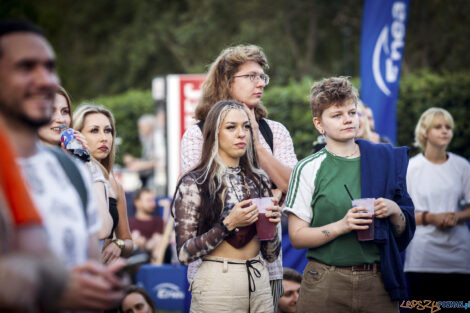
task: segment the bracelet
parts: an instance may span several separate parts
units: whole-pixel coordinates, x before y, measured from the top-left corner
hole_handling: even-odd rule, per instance
[[[220,223],[222,226],[224,230],[227,235],[228,236],[232,235],[240,230],[237,228],[232,229],[234,230],[230,230],[226,227],[229,225],[228,223],[226,224],[223,223],[223,220],[221,220]]]
[[[423,227],[424,226],[428,225],[428,222],[426,220],[426,216],[428,213],[428,211],[423,211],[421,217]]]

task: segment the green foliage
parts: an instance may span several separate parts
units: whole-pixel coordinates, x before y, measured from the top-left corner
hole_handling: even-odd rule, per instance
[[[283,87],[279,86],[268,88],[263,96],[263,102],[266,106],[269,112],[268,118],[281,122],[289,131],[294,143],[295,151],[299,160],[313,152],[313,143],[319,134],[313,125],[312,116],[309,105],[309,91],[312,84],[313,80],[306,78],[299,83],[293,81],[288,85]]]
[[[90,102],[98,105],[102,105],[111,110],[114,115],[116,121],[117,137],[121,138],[121,143],[117,151],[116,158],[117,163],[122,164],[123,156],[128,153],[136,157],[140,157],[142,149],[139,138],[137,124],[139,117],[145,114],[151,114],[155,112],[154,103],[150,91],[131,90],[122,94],[106,97],[99,97]]]
[[[398,104],[398,112],[397,116],[398,124],[398,144],[412,147],[414,139],[414,129],[422,113],[427,109],[431,107],[440,107],[446,109],[453,116],[455,124],[454,137],[449,147],[449,151],[456,153],[466,158],[470,158],[470,147],[469,143],[470,133],[470,72],[448,73],[441,75],[434,74],[427,71],[423,71],[418,73],[404,76],[401,80],[400,85],[400,94]],[[413,147],[411,152],[414,154],[418,152],[417,148]]]
[[[42,26],[57,53],[60,77],[65,88],[77,99],[87,99],[103,95],[116,94],[131,89],[147,89],[153,76],[177,73],[204,73],[207,65],[227,46],[244,43],[252,43],[263,47],[270,64],[269,73],[274,84],[287,84],[294,79],[299,81],[305,76],[359,75],[359,50],[363,1],[353,0],[320,1],[304,0],[259,0],[255,1],[237,0],[228,1],[210,0],[142,0],[136,1],[118,0],[83,1],[69,0],[1,0],[0,5],[0,18],[26,18]],[[436,74],[470,67],[470,58],[466,55],[470,48],[470,41],[464,39],[470,37],[470,1],[464,0],[442,1],[438,0],[412,0],[410,4],[403,68],[403,74],[413,73],[426,67]]]
[[[470,73],[466,72],[438,75],[425,71],[407,75],[401,78],[397,117],[398,123],[398,145],[405,145],[412,148],[412,155],[419,151],[412,146],[414,139],[414,128],[420,116],[427,108],[435,106],[444,108],[452,114],[456,125],[453,140],[450,146],[449,150],[466,158],[470,158],[470,148],[469,144],[470,132],[470,87]],[[313,83],[312,79],[305,78],[300,82],[293,81],[286,86],[268,87],[262,100],[270,112],[270,118],[283,123],[289,131],[293,139],[295,150],[299,160],[313,152],[313,143],[319,135],[313,125],[308,97],[310,88]],[[353,77],[352,81],[357,87],[358,79]]]

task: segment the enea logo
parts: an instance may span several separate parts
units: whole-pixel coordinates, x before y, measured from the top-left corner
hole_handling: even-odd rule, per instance
[[[398,80],[399,68],[402,56],[401,50],[404,46],[404,40],[406,28],[405,23],[407,11],[405,2],[397,2],[393,4],[391,12],[393,20],[391,25],[385,25],[379,35],[374,48],[373,57],[373,74],[376,84],[385,95],[390,96],[391,92],[387,84],[390,83],[394,83]],[[381,71],[383,62],[382,59],[385,63],[385,78]],[[389,34],[390,32],[391,40],[389,40]],[[384,54],[384,59],[381,58]]]
[[[184,299],[185,295],[184,292],[182,292],[178,286],[172,283],[163,283],[156,285],[153,289],[158,299],[166,300],[167,299]]]

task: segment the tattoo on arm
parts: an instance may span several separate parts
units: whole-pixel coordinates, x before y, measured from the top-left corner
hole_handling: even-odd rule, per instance
[[[322,230],[322,233],[326,236],[324,237],[329,237],[330,233],[328,230]]]
[[[392,222],[394,232],[396,236],[397,236],[401,235],[404,231],[406,226],[406,219],[403,213],[404,212],[400,212],[399,218],[400,218],[398,224],[393,224]]]

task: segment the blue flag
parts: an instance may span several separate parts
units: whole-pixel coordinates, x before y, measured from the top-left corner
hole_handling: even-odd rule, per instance
[[[399,83],[405,38],[407,21],[409,9],[409,0],[365,0],[363,15],[361,42],[361,55],[360,64],[361,86],[360,97],[364,103],[373,110],[375,118],[375,129],[380,135],[385,136],[395,143],[397,130],[396,123],[396,106],[399,89]]]

